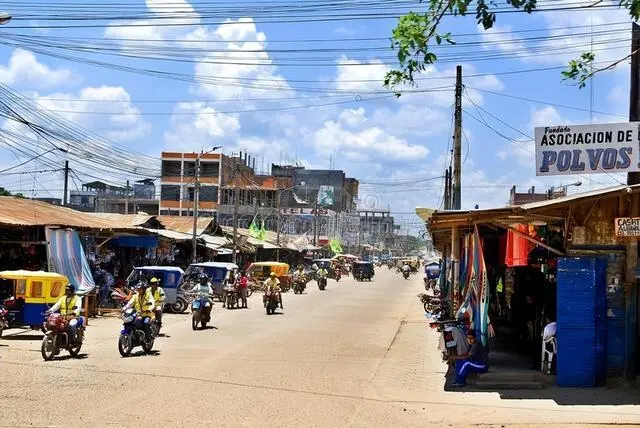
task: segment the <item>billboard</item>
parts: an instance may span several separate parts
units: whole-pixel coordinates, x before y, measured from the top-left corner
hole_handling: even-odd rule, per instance
[[[329,186],[323,185],[319,187],[317,201],[317,205],[326,207],[334,205],[335,199],[334,186]]]
[[[640,122],[591,125],[574,125],[539,127],[535,127],[535,142],[536,176],[581,174],[612,173],[640,171],[639,162]]]

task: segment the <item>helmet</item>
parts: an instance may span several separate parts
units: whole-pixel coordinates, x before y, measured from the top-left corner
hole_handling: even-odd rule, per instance
[[[278,275],[274,272],[271,272],[270,275],[271,278],[274,278]]]
[[[70,283],[66,285],[65,290],[66,292],[71,291],[71,292],[75,292],[75,286],[72,284]]]
[[[208,277],[205,273],[201,273],[199,277],[199,281],[202,283],[204,282],[208,282]]]
[[[145,281],[140,281],[136,284],[135,289],[135,290],[146,289],[148,285],[147,284]]]
[[[151,278],[150,282],[152,285],[157,284],[161,281],[158,280],[158,278],[154,277],[152,278]]]

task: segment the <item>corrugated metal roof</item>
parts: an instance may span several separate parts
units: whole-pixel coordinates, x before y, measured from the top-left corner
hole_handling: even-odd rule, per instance
[[[100,218],[111,223],[127,227],[136,227],[141,226],[155,218],[155,216],[148,215],[142,214],[129,214],[107,213],[86,213],[87,216]]]
[[[209,248],[217,249],[217,248],[221,247],[230,243],[231,242],[224,237],[222,236],[214,236],[207,234],[203,234],[199,237],[203,240],[204,240],[208,247]]]
[[[156,216],[157,220],[165,227],[165,229],[183,233],[193,234],[193,217],[181,216],[165,216]],[[199,217],[196,230],[198,235],[202,234],[210,225],[214,221],[214,217]]]
[[[520,206],[523,210],[530,210],[559,204],[581,199],[605,195],[622,191],[628,188],[635,189],[640,189],[640,184],[635,185],[622,185],[598,189],[587,192],[573,194],[562,197],[539,202],[525,204]]]
[[[155,234],[171,239],[178,241],[188,241],[192,239],[192,235],[190,234],[183,233],[170,230],[160,229],[145,229]]]
[[[2,206],[2,210],[0,214],[0,224],[16,226],[60,226],[77,228],[82,229],[103,229],[126,230],[132,229],[132,227],[115,223],[106,219],[95,216],[91,216],[86,213],[74,210],[69,208],[24,198],[6,197],[0,197],[0,206]]]

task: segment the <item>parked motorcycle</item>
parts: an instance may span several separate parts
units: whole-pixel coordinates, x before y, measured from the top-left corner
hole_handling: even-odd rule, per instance
[[[5,307],[0,305],[0,336],[1,338],[4,329],[8,329],[10,327],[9,322],[9,317],[8,319],[9,312]]]
[[[271,290],[266,290],[263,299],[263,303],[266,310],[266,314],[269,315],[274,314],[278,306],[279,302],[279,294]]]
[[[72,357],[77,357],[82,347],[84,332],[84,326],[82,325],[77,328],[77,334],[75,338],[71,337],[69,329],[69,321],[65,316],[58,313],[52,313],[47,315],[46,319],[43,325],[46,332],[41,345],[41,355],[45,361],[49,361],[59,354],[62,349],[67,350]]]
[[[211,318],[210,314],[213,306],[207,306],[208,301],[207,296],[198,296],[191,302],[192,314],[192,329],[197,331],[199,323],[202,329],[206,328],[207,323],[210,322]]]
[[[123,327],[120,333],[118,344],[118,349],[122,357],[128,357],[136,346],[141,346],[144,352],[147,353],[151,352],[155,339],[155,333],[157,330],[151,325],[148,332],[145,332],[140,321],[138,321],[138,313],[132,308],[131,308],[124,311],[121,316],[123,323]]]
[[[239,299],[238,298],[238,291],[233,285],[229,285],[224,288],[225,294],[225,304],[227,309],[230,309],[237,308]]]
[[[425,312],[429,313],[433,313],[434,311],[438,311],[443,303],[439,294],[433,295],[429,295],[422,293],[417,296],[422,301]]]
[[[326,277],[318,277],[316,281],[317,281],[318,288],[323,291],[325,289],[327,285],[327,281]]]
[[[468,344],[460,338],[464,338],[465,326],[465,322],[461,320],[453,320],[438,321],[430,323],[430,328],[436,328],[441,334],[441,341],[444,345],[442,357],[443,361],[450,361],[452,356],[462,355],[468,351]]]

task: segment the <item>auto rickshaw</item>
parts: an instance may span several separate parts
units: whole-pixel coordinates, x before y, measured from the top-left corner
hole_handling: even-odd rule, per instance
[[[366,280],[371,281],[374,275],[374,267],[372,262],[358,261],[353,263],[353,276],[358,282]]]
[[[239,268],[236,264],[224,262],[205,262],[192,264],[188,267],[178,288],[178,299],[183,293],[188,292],[198,283],[200,274],[204,273],[209,277],[215,295],[220,302],[224,302],[225,298],[224,286],[226,281],[229,277],[231,272],[237,275]]]
[[[69,281],[67,277],[57,273],[38,271],[15,270],[17,271],[0,271],[0,293],[3,297],[3,304],[8,311],[8,319],[9,327],[27,327],[35,329],[42,329],[43,313],[57,302],[59,298],[65,294],[65,288]]]
[[[145,280],[148,282],[154,277],[160,280],[160,286],[164,290],[166,297],[166,306],[172,311],[176,313],[182,313],[188,308],[188,304],[183,297],[178,297],[178,287],[185,272],[180,267],[166,266],[144,266],[142,267],[135,267],[127,279],[127,283],[130,288],[136,284],[139,280]]]
[[[271,272],[275,273],[280,282],[281,291],[286,292],[291,288],[291,276],[289,272],[289,266],[287,263],[267,261],[269,262],[256,262],[251,264],[247,270],[247,274],[251,280],[261,283],[270,277]]]

